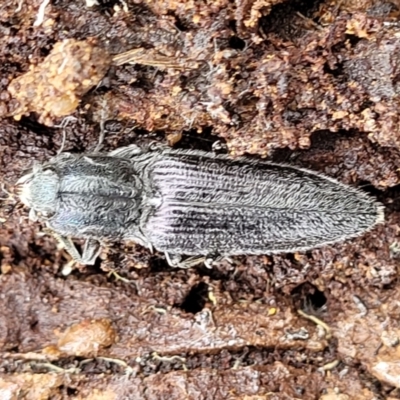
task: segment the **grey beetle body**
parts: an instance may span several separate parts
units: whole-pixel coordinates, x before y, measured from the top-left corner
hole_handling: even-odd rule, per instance
[[[91,250],[80,259],[75,250],[68,249],[75,258],[84,263],[93,263],[98,253],[93,250],[93,243],[106,239],[121,240],[132,240],[144,246],[173,255],[204,256],[214,255],[267,254],[304,250],[358,236],[383,221],[383,207],[367,194],[323,175],[296,167],[259,161],[250,161],[245,158],[233,159],[227,156],[199,151],[169,149],[164,147],[146,148],[132,146],[104,154],[71,155],[67,153],[58,155],[19,180],[21,200],[31,208],[31,217],[43,219],[47,225],[65,244],[70,237],[89,239]]]

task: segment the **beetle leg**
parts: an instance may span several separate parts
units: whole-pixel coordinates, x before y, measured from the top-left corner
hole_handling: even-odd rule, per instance
[[[62,245],[63,247],[67,252],[73,259],[74,260],[80,262],[81,258],[81,257],[73,242],[72,242],[70,238],[61,235],[57,233],[50,228],[47,227],[43,229],[44,233],[52,236],[56,239],[58,243]]]
[[[182,260],[182,256],[165,252],[164,254],[169,265],[174,268],[178,268],[187,269],[198,265],[204,263],[208,268],[212,268],[207,265],[207,257],[203,256],[192,256]]]
[[[53,236],[64,248],[72,258],[76,262],[86,265],[94,265],[97,258],[101,250],[100,242],[94,239],[86,239],[83,249],[83,253],[80,255],[74,243],[69,237],[63,236],[49,229],[45,229],[45,231]]]
[[[98,240],[92,239],[87,239],[85,242],[82,255],[82,263],[88,265],[94,265],[96,260],[99,255],[101,251],[101,244]]]
[[[168,252],[165,252],[164,254],[167,262],[169,266],[174,267],[172,268],[177,268],[181,262],[181,256],[173,254],[170,255]]]
[[[108,153],[108,156],[115,157],[128,158],[136,156],[143,153],[143,149],[142,148],[138,146],[133,144],[128,146],[117,149]]]
[[[222,257],[217,257],[219,258],[206,258],[204,262],[204,264],[208,269],[212,269],[215,264],[223,259]]]
[[[82,263],[82,258],[71,239],[67,237],[60,236],[60,238],[56,238],[64,247],[64,248],[75,261],[79,263]]]
[[[231,258],[227,256],[215,256],[213,257],[207,257],[204,262],[204,264],[207,268],[211,269],[219,263],[225,260],[226,261],[230,264],[233,265],[235,264],[235,261]]]
[[[29,212],[29,220],[33,221],[34,222],[38,221],[38,216],[36,212],[32,207]]]

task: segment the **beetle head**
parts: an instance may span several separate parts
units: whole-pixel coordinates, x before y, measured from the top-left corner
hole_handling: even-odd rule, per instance
[[[52,214],[56,211],[59,188],[59,178],[54,170],[35,164],[31,171],[21,177],[17,183],[17,192],[23,204],[31,208],[30,217],[32,219],[37,219],[37,214],[39,213],[46,217]]]

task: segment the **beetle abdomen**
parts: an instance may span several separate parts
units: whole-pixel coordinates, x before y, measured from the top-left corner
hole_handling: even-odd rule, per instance
[[[167,153],[150,167],[149,175],[152,188],[162,199],[161,205],[153,209],[142,228],[146,236],[156,249],[172,253],[194,255],[218,253],[225,255],[250,254],[263,254],[304,250],[356,236],[361,234],[383,220],[382,207],[369,196],[358,190],[316,173],[294,167],[261,162],[251,162],[242,159],[236,160],[201,152],[172,152]]]

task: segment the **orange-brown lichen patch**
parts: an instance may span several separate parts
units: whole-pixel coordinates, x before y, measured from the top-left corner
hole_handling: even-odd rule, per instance
[[[56,43],[52,51],[41,64],[32,67],[28,72],[12,81],[7,90],[20,104],[13,113],[14,118],[18,120],[23,115],[33,112],[39,113],[39,120],[48,125],[52,125],[53,119],[71,114],[77,107],[83,95],[89,90],[100,82],[110,65],[110,59],[106,51],[98,47],[91,41],[77,41],[70,38],[61,42]]]
[[[107,319],[99,319],[90,321],[85,320],[68,328],[61,336],[58,341],[57,346],[62,353],[75,356],[86,356],[84,357],[96,356],[101,348],[108,347],[114,343],[116,339],[116,334],[111,324],[111,321]]]
[[[5,377],[0,377],[0,398],[6,400],[16,400],[22,397],[27,400],[46,400],[50,398],[58,392],[60,387],[63,383],[63,379],[61,375],[51,374],[42,374],[22,373],[11,376]]]

